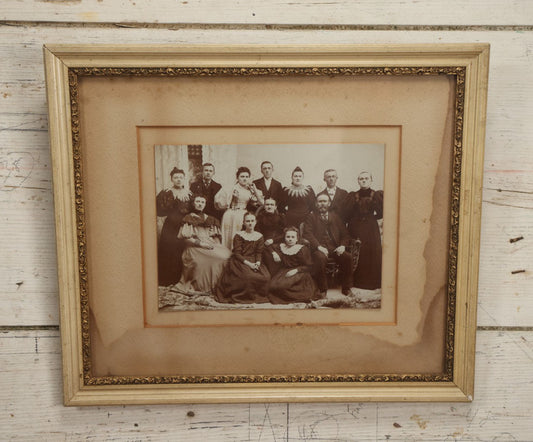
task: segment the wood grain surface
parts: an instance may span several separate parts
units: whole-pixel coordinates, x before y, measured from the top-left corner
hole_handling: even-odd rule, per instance
[[[60,344],[58,331],[32,331],[23,330],[0,333],[0,363],[3,369],[0,399],[3,405],[0,415],[0,440],[103,440],[148,441],[193,440],[232,441],[236,440],[263,441],[452,441],[456,440],[497,441],[531,441],[531,416],[533,412],[531,370],[533,355],[533,332],[505,331],[478,331],[475,400],[471,403],[378,404],[373,403],[305,404],[247,404],[128,406],[69,407],[62,406]]]
[[[375,1],[325,0],[252,0],[248,1],[230,0],[222,2],[215,0],[134,0],[115,2],[99,0],[43,0],[35,2],[31,0],[8,0],[0,4],[0,16],[4,20],[21,20],[46,22],[99,23],[148,23],[161,24],[190,23],[213,24],[298,24],[306,26],[335,24],[354,25],[481,25],[532,25],[533,5],[529,0],[434,0],[427,6],[416,0],[381,0]]]
[[[399,440],[496,440],[532,440],[533,386],[533,126],[530,119],[533,114],[533,2],[527,0],[483,1],[437,1],[425,3],[412,0],[366,1],[277,1],[169,1],[142,0],[111,2],[96,0],[55,1],[11,0],[0,2],[0,283],[0,364],[2,371],[0,379],[0,440],[275,440]],[[42,51],[43,43],[111,43],[256,44],[429,43],[489,42],[491,49],[482,224],[475,399],[471,404],[289,404],[148,406],[66,408],[62,406],[60,353],[53,204]]]

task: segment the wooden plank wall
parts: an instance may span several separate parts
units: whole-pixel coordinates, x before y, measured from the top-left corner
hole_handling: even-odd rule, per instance
[[[496,441],[533,440],[533,123],[533,3],[529,0],[435,0],[427,3],[414,0],[349,1],[237,0],[127,0],[114,2],[105,0],[8,0],[0,3],[0,366],[0,440],[251,440],[255,441],[346,440],[490,440]],[[43,43],[172,43],[176,44],[239,43],[253,44],[422,43],[453,43],[458,42],[490,42],[491,57],[484,184],[475,401],[468,404],[275,404],[142,406],[66,408],[62,406],[57,286],[51,174],[42,53]]]

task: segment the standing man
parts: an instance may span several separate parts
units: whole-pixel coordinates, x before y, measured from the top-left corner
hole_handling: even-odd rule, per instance
[[[261,164],[261,172],[263,176],[262,178],[253,181],[253,183],[257,189],[261,190],[265,199],[271,198],[275,200],[278,210],[282,211],[283,204],[281,204],[283,197],[283,187],[280,182],[276,180],[272,177],[274,168],[273,169],[273,164],[269,161],[263,161]]]
[[[201,195],[206,197],[206,206],[204,212],[205,213],[214,217],[220,221],[223,214],[223,211],[216,209],[214,203],[214,195],[223,187],[212,179],[215,174],[215,166],[210,163],[204,163],[202,166],[202,175],[200,179],[190,185],[191,192],[195,195]]]
[[[333,169],[329,169],[324,172],[324,180],[326,184],[326,188],[317,195],[324,195],[328,196],[330,203],[329,211],[336,213],[342,221],[346,224],[346,204],[348,195],[347,191],[336,186],[338,178],[337,171]]]
[[[316,201],[316,210],[307,215],[304,225],[304,238],[309,241],[313,257],[313,276],[317,284],[319,290],[324,297],[328,290],[326,271],[326,265],[329,258],[331,258],[338,264],[341,277],[341,286],[343,295],[349,295],[351,286],[352,276],[351,268],[352,264],[352,257],[346,250],[349,240],[349,236],[346,228],[344,224],[335,212],[329,211],[330,201],[327,195],[322,194],[317,196]]]

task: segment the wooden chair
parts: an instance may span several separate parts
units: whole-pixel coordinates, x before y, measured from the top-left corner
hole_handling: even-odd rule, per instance
[[[337,287],[340,285],[339,274],[339,265],[332,259],[334,258],[329,258],[326,264],[326,274],[328,282],[328,287]],[[352,258],[352,274],[358,266],[360,252],[361,240],[357,239],[350,239],[348,246],[346,248],[346,252],[350,254]]]

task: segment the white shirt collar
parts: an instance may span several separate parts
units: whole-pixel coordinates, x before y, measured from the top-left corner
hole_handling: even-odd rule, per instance
[[[270,189],[271,184],[272,180],[272,177],[268,178],[268,179],[264,177],[263,178],[265,185],[265,187],[268,189]]]

